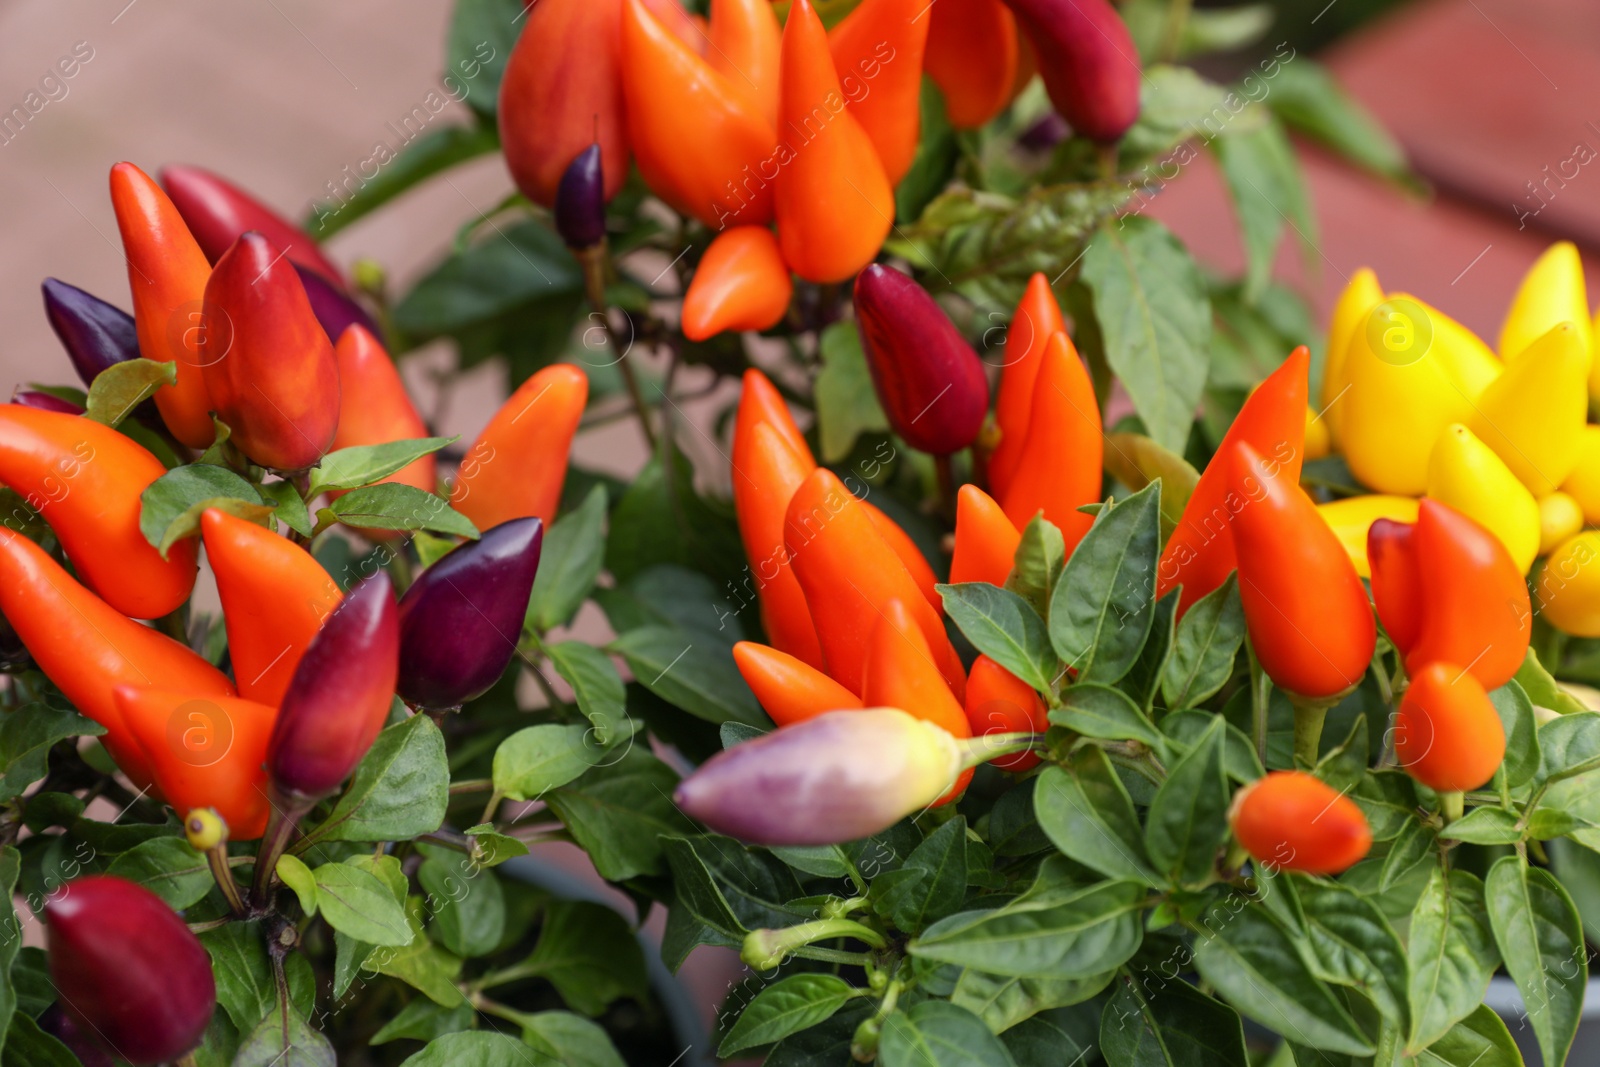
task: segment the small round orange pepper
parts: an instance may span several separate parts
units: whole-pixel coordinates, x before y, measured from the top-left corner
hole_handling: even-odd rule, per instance
[[[1238,791],[1228,814],[1232,830],[1240,845],[1257,861],[1272,868],[1327,875],[1343,872],[1367,855],[1371,845],[1371,831],[1363,812],[1353,801],[1311,775],[1300,771],[1275,771]]]
[[[1437,792],[1462,792],[1476,789],[1490,781],[1503,760],[1506,744],[1503,725],[1482,684],[1472,673],[1453,663],[1434,662],[1416,671],[1402,699],[1394,724],[1394,745],[1397,762],[1411,776]]]

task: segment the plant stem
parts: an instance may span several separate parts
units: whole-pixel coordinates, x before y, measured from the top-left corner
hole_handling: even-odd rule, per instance
[[[275,863],[283,853],[297,826],[299,820],[313,806],[311,801],[278,796],[274,790],[268,827],[263,837],[257,854],[252,893],[252,904],[263,911],[269,903],[271,882],[275,876]]]
[[[989,734],[959,742],[963,750],[962,771],[999,757],[1043,746],[1044,734],[1028,732],[1021,733]]]
[[[1177,56],[1186,24],[1192,7],[1192,0],[1170,0],[1159,55],[1164,62],[1172,62]]]
[[[236,917],[243,918],[248,915],[248,910],[242,897],[240,888],[232,872],[225,842],[205,851],[208,865],[231,910]]]
[[[933,456],[937,485],[939,513],[949,521],[954,521],[956,510],[956,490],[952,456],[948,454]]]
[[[656,447],[656,438],[649,415],[649,408],[628,357],[629,351],[620,344],[611,320],[609,305],[605,293],[605,281],[609,251],[608,243],[604,242],[594,248],[582,251],[578,255],[583,270],[585,291],[589,302],[599,316],[608,342],[616,358],[616,365],[622,377],[648,448],[653,453]]]
[[[493,791],[493,779],[485,778],[480,779],[466,779],[454,782],[449,787],[449,795],[460,795],[474,792]]]
[[[1441,806],[1441,814],[1444,820],[1446,827],[1462,818],[1464,813],[1464,793],[1460,791],[1448,791],[1439,794]]]
[[[1252,736],[1258,758],[1264,767],[1266,762],[1267,738],[1270,708],[1271,680],[1265,673],[1252,647],[1246,641],[1250,671],[1251,682]]]
[[[1326,716],[1330,705],[1324,702],[1304,701],[1291,695],[1291,702],[1294,706],[1294,757],[1296,763],[1311,767],[1316,765],[1320,752],[1320,742]]]

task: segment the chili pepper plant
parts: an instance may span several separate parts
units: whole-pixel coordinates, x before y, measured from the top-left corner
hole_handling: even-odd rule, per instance
[[[1497,351],[1436,310],[1356,273],[1325,332],[1269,268],[1289,229],[1314,259],[1315,229],[1290,134],[1414,189],[1395,145],[1313,60],[1270,38],[1261,8],[1194,8],[1185,0],[711,0],[457,0],[444,62],[467,107],[337,184],[297,224],[229,178],[180,162],[109,167],[130,292],[96,294],[47,278],[43,304],[83,387],[28,383],[0,411],[0,594],[6,679],[0,723],[0,1056],[5,1064],[579,1064],[968,1065],[1522,1064],[1507,1021],[1483,1003],[1496,974],[1516,986],[1543,1063],[1566,1062],[1587,990],[1586,931],[1600,929],[1600,720],[1581,685],[1600,673],[1600,427],[1588,425],[1595,338],[1576,250],[1557,244],[1513,297]],[[495,153],[506,163],[505,200],[467,218],[447,255],[402,292],[368,259],[346,270],[322,243],[369,214],[403,221],[406,190]],[[475,439],[438,435],[399,373],[409,353],[442,339],[462,372],[491,360],[507,372],[509,397]],[[1242,278],[1211,273],[1144,208],[1199,164],[1221,172],[1248,259]],[[737,975],[686,1024],[669,976],[701,956]],[[640,443],[628,479],[572,460],[609,423]],[[1192,64],[1209,49],[1257,57],[1224,84]],[[615,890],[604,902],[570,893],[574,869]]]

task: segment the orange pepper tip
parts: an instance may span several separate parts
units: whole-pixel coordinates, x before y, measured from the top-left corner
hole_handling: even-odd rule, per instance
[[[725,231],[712,241],[697,267],[684,298],[681,328],[688,339],[699,342],[724,331],[761,331],[776,325],[786,313],[793,291],[793,283],[773,232],[762,226],[738,226]]]

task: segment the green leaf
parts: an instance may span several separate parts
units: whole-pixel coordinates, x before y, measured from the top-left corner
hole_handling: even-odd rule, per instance
[[[233,1067],[336,1067],[337,1059],[333,1048],[327,1039],[292,1009],[286,1014],[276,1003],[272,1010],[246,1038],[233,1062]]]
[[[376,1046],[402,1038],[427,1042],[446,1034],[470,1030],[477,1015],[469,1003],[464,1000],[453,1008],[443,1007],[426,998],[416,998],[408,1003],[371,1038],[369,1044]]]
[[[1004,1045],[975,1014],[947,1001],[925,1000],[903,1012],[897,1012],[884,1021],[878,1059],[884,1067],[1015,1067],[1015,1062]]]
[[[492,823],[483,823],[464,831],[471,841],[472,852],[471,857],[476,864],[486,868],[493,867],[518,856],[527,855],[529,850],[526,844],[519,839],[496,832]]]
[[[295,893],[305,915],[309,917],[317,915],[318,907],[315,877],[309,867],[297,857],[291,854],[285,853],[276,861],[275,872],[281,881]]]
[[[694,832],[694,826],[670,800],[679,778],[672,769],[643,750],[631,749],[613,763],[593,769],[579,781],[546,794],[545,802],[587,853],[603,878],[621,882],[640,875],[664,873],[661,837]]]
[[[1373,1047],[1332,991],[1310,971],[1289,931],[1263,905],[1223,901],[1214,906],[1204,922],[1212,936],[1197,939],[1194,958],[1201,977],[1240,1011],[1269,1028],[1326,1051],[1357,1056],[1371,1055]]]
[[[602,652],[585,642],[569,641],[547,647],[546,651],[558,673],[573,689],[579,709],[591,723],[594,743],[603,749],[632,734],[625,728],[628,718],[625,705],[625,686],[614,665]]]
[[[1151,439],[1173,452],[1182,453],[1206,379],[1207,343],[1211,327],[1211,311],[1201,274],[1186,249],[1161,224],[1142,216],[1127,216],[1095,232],[1084,253],[1080,277],[1091,293],[1108,366],[1122,382]]]
[[[141,885],[153,892],[174,909],[180,911],[197,903],[205,897],[215,883],[205,858],[180,837],[160,837],[143,842],[116,858],[106,872]]]
[[[427,938],[422,932],[420,897],[408,901],[408,919],[414,935],[411,943],[401,948],[375,947],[367,958],[363,968],[396,978],[421,992],[435,1003],[447,1008],[455,1008],[467,999],[454,981],[462,969],[462,960]]]
[[[463,1031],[444,1035],[433,1040],[423,1049],[403,1061],[401,1067],[545,1067],[544,1063],[534,1057],[528,1045],[508,1035],[481,1031]]]
[[[1530,647],[1527,651],[1524,662],[1517,672],[1514,678],[1534,705],[1564,714],[1588,711],[1586,707],[1561,686],[1541,663],[1536,652]]]
[[[1224,584],[1196,602],[1179,622],[1173,649],[1162,675],[1162,692],[1168,707],[1176,709],[1194,707],[1216,693],[1229,680],[1245,632],[1243,612],[1238,590],[1236,573],[1230,573]]]
[[[950,996],[950,1001],[978,1015],[993,1032],[1002,1033],[1037,1014],[1055,1008],[1079,1004],[1097,996],[1114,979],[1115,971],[1080,979],[1058,979],[997,976],[968,968],[962,971]]]
[[[80,1067],[81,1061],[68,1047],[56,1038],[42,1030],[33,1017],[17,1012],[9,1019],[9,1027],[4,1033],[3,1057],[0,1057],[0,1067]]]
[[[1174,589],[1157,600],[1150,632],[1133,665],[1125,676],[1117,684],[1148,716],[1154,707],[1160,690],[1161,678],[1171,653],[1175,637],[1177,608],[1180,590]]]
[[[568,1012],[558,1011],[544,1011],[520,1017],[523,1040],[537,1052],[552,1058],[552,1067],[558,1064],[562,1067],[626,1067],[606,1032],[597,1024]],[[525,1052],[519,1063],[526,1066]],[[450,1067],[456,1067],[458,1061],[450,1060]]]
[[[0,720],[0,800],[9,800],[20,795],[29,785],[45,776],[49,751],[57,742],[80,736],[99,736],[106,732],[104,727],[73,711],[54,708],[42,701],[32,701],[7,712]]]
[[[390,482],[355,489],[339,497],[318,513],[320,518],[329,513],[338,521],[352,527],[386,530],[430,530],[475,539],[480,535],[473,523],[454,509],[442,498],[409,485]]]
[[[1227,811],[1230,797],[1228,784],[1223,768],[1225,723],[1219,715],[1187,754],[1174,765],[1152,800],[1145,832],[1146,845],[1152,863],[1176,885],[1192,885],[1207,882],[1215,867],[1217,856],[1228,834]]]
[[[452,850],[431,846],[422,846],[427,859],[417,871],[418,882],[427,893],[430,916],[428,930],[433,937],[456,955],[470,957],[485,955],[493,951],[502,940],[506,923],[506,907],[502,887],[493,873],[474,865],[471,857]]]
[[[606,905],[588,902],[554,900],[547,906],[536,948],[518,969],[551,981],[569,1007],[588,1016],[599,1016],[617,999],[630,996],[642,1004],[649,1000],[649,979],[644,955],[635,933],[622,916]]]
[[[254,922],[232,922],[199,934],[199,939],[209,953],[216,984],[218,1003],[240,1033],[250,1033],[276,1004],[276,987],[260,924]]]
[[[1408,1048],[1416,1050],[1434,1044],[1481,1003],[1500,956],[1488,923],[1483,883],[1466,871],[1436,869],[1411,915],[1408,950],[1412,964],[1410,999],[1414,1011]]]
[[[257,486],[257,490],[263,499],[276,505],[272,516],[306,538],[314,532],[314,525],[306,505],[293,482],[285,479]]]
[[[880,875],[873,885],[874,892],[887,885],[875,908],[901,931],[916,934],[929,924],[956,912],[965,900],[967,885],[966,820],[959,815],[939,827],[916,847],[897,870]]]
[[[1049,1011],[1027,1020],[1005,1032],[1002,1039],[1020,1067],[1058,1067],[1093,1062],[1096,1053],[1100,1012],[1096,1004],[1082,1004]]]
[[[0,895],[4,896],[0,908],[0,928],[6,934],[0,942],[0,1043],[5,1043],[8,1030],[17,1012],[18,1002],[18,989],[12,969],[22,945],[22,924],[16,912],[14,896],[22,869],[22,855],[15,845],[0,847]]]
[[[1043,618],[1047,615],[1055,587],[1065,564],[1064,540],[1059,528],[1044,518],[1041,512],[1033,517],[1024,528],[1014,559],[1014,565],[1005,583],[1006,589],[1019,595]]]
[[[827,974],[797,974],[764,987],[745,1008],[718,1047],[718,1056],[725,1058],[744,1050],[772,1043],[825,1021],[853,998],[865,994],[837,976]]]
[[[429,455],[458,440],[460,436],[407,439],[372,445],[353,446],[330,452],[323,456],[319,466],[310,470],[308,498],[328,489],[351,489],[375,483],[424,456]]]
[[[824,462],[835,463],[848,458],[860,433],[888,431],[889,424],[877,399],[856,325],[849,321],[840,321],[828,326],[822,333],[818,352],[821,363],[814,388],[821,456]]]
[[[530,220],[506,227],[492,226],[482,240],[449,257],[408,292],[394,309],[394,323],[412,339],[419,340],[459,331],[546,298],[581,290],[582,278],[578,264],[556,233],[544,221]]]
[[[1522,840],[1523,834],[1517,815],[1503,809],[1491,807],[1478,807],[1467,813],[1464,817],[1449,824],[1442,834],[1446,839],[1486,845],[1510,845]]]
[[[387,886],[374,875],[349,864],[337,862],[320,865],[311,871],[316,887],[316,899],[321,916],[336,930],[372,945],[400,947],[409,944],[413,936],[402,909]]]
[[[506,738],[495,751],[492,771],[495,790],[513,801],[537,800],[549,791],[574,781],[604,758],[603,752],[588,742],[589,728],[581,725],[543,724],[522,729]]]
[[[1162,881],[1151,866],[1139,820],[1127,791],[1101,747],[1086,744],[1073,751],[1065,767],[1048,766],[1039,777],[1033,796],[1035,813],[1040,827],[1063,854],[1112,878],[1133,879],[1155,887]]]
[[[1132,667],[1144,643],[1154,618],[1156,562],[1159,550],[1158,529],[1159,482],[1151,485],[1102,512],[1071,555],[1051,598],[1048,627],[1049,639],[1061,661],[1077,670],[1079,681],[1114,683]]]
[[[1017,594],[986,583],[974,582],[936,587],[942,598],[945,611],[977,649],[1036,690],[1050,692],[1059,669],[1044,623],[1026,600]]]
[[[1411,1015],[1408,984],[1410,969],[1406,952],[1388,921],[1372,902],[1339,885],[1307,879],[1297,882],[1314,969],[1322,979],[1359,989],[1378,1006],[1386,1018],[1396,1020],[1402,1030],[1409,1026]]]
[[[1068,687],[1062,694],[1060,706],[1049,710],[1049,722],[1089,737],[1111,740],[1138,740],[1154,747],[1162,745],[1162,737],[1137,705],[1122,691],[1104,685],[1079,684]]]
[[[86,417],[114,428],[140,404],[151,397],[161,387],[175,385],[177,378],[177,363],[136,358],[112,364],[98,373],[89,388],[86,400]]]
[[[1321,143],[1352,162],[1382,177],[1414,184],[1400,145],[1322,66],[1304,56],[1292,56],[1290,61],[1274,64],[1272,88],[1264,101],[1287,125]]]
[[[1004,976],[1064,978],[1086,978],[1127,961],[1143,939],[1140,909],[1146,890],[1130,882],[1107,882],[1087,887],[1072,885],[1038,885],[1013,902],[997,909],[961,913],[937,922],[907,946],[912,955]]]
[[[1218,161],[1237,214],[1247,257],[1244,290],[1246,302],[1253,302],[1265,288],[1270,276],[1277,248],[1286,223],[1294,225],[1304,246],[1314,246],[1316,231],[1300,169],[1289,140],[1277,120],[1269,120],[1237,131],[1231,126],[1208,142]]]
[[[1485,879],[1484,890],[1489,920],[1506,967],[1521,994],[1545,1064],[1565,1064],[1582,1016],[1588,974],[1587,955],[1581,920],[1572,898],[1549,871],[1530,867],[1524,857],[1514,853],[1496,861]]]
[[[348,789],[325,821],[308,834],[313,841],[404,841],[438,829],[443,822],[448,802],[449,772],[442,733],[427,715],[418,715],[384,729],[357,769]]]
[[[355,191],[336,193],[336,200],[315,203],[304,225],[308,233],[322,241],[428,178],[459,163],[498,150],[500,141],[493,123],[482,126],[450,126],[428,129],[391,156],[372,179],[364,180]]]
[[[1379,881],[1379,892],[1385,892],[1403,882],[1420,866],[1432,866],[1438,864],[1437,835],[1431,827],[1412,818],[1399,833],[1385,858]]]
[[[654,694],[699,718],[717,725],[731,720],[762,728],[771,725],[769,720],[736,667],[730,650],[695,632],[651,625],[622,634],[608,647],[622,656],[636,679]]]
[[[604,485],[595,485],[578,508],[556,520],[546,533],[543,541],[540,564],[533,587],[526,619],[528,625],[542,632],[569,622],[592,589],[601,569],[606,544],[603,530],[607,509],[607,494]]]
[[[262,506],[262,499],[252,484],[230,469],[207,464],[193,464],[168,471],[145,488],[141,494],[140,530],[147,542],[162,552],[178,539],[199,533],[199,515],[207,506],[221,506],[222,501],[236,501],[242,505]],[[269,514],[271,509],[265,507],[261,514]]]
[[[1108,1067],[1248,1067],[1250,1061],[1246,1051],[1242,1021],[1237,1012],[1180,980],[1162,980],[1156,989],[1143,980],[1118,980],[1115,993],[1106,1003],[1099,1032],[1101,1053]]]
[[[1502,767],[1508,787],[1515,789],[1533,779],[1540,769],[1541,758],[1532,703],[1523,688],[1514,679],[1488,694],[1501,719],[1507,742]]]
[[[657,453],[638,474],[612,511],[604,563],[618,583],[629,584],[653,566],[667,564],[690,569],[713,579],[708,586],[719,594],[727,582],[748,580],[747,566],[732,509],[726,502],[709,499],[696,492],[694,467],[668,434],[660,439]],[[697,614],[715,615],[714,602],[693,605]]]
[[[1504,1021],[1488,1005],[1480,1005],[1432,1045],[1418,1053],[1415,1059],[1416,1067],[1524,1067],[1524,1060]]]
[[[489,120],[495,116],[500,85],[510,53],[516,42],[525,10],[521,0],[457,0],[447,36],[446,71],[442,84],[448,95],[464,102],[478,114]]]
[[[1107,471],[1131,491],[1141,490],[1158,479],[1162,482],[1161,519],[1161,544],[1165,543],[1179,522],[1199,479],[1199,474],[1187,460],[1148,437],[1138,433],[1118,432],[1107,435],[1104,462]]]
[[[674,910],[680,906],[706,927],[725,938],[728,944],[736,946],[749,929],[786,927],[815,913],[785,903],[799,897],[802,890],[786,866],[768,853],[716,835],[667,838],[663,843],[671,868],[677,897]]]

